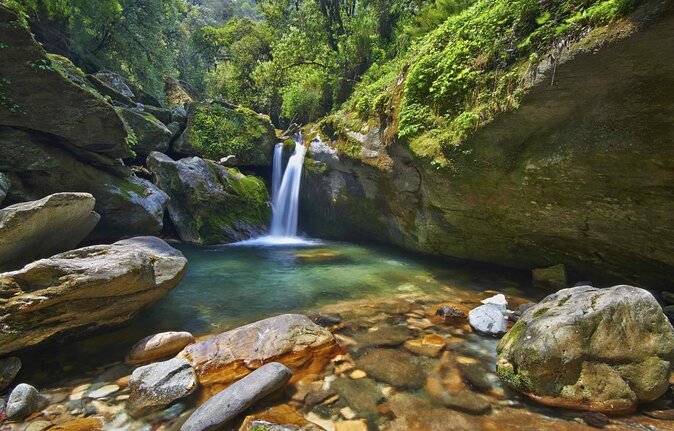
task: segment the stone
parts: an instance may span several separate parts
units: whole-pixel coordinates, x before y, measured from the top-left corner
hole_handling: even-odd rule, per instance
[[[367,378],[355,380],[344,378],[338,378],[331,384],[331,388],[335,390],[339,395],[341,401],[362,417],[375,418],[378,414],[377,405],[383,398],[383,394],[374,380]]]
[[[8,357],[6,358],[0,359],[0,391],[2,391],[10,385],[21,368],[22,364],[20,359],[17,357]],[[2,410],[0,407],[0,413]]]
[[[58,425],[53,426],[48,430],[57,431],[99,431],[103,429],[103,424],[99,418],[93,417],[87,418],[81,418],[68,421]]]
[[[0,269],[12,269],[19,268],[29,262],[74,248],[86,237],[90,234],[100,219],[99,215],[93,211],[95,203],[93,196],[87,193],[57,193],[36,201],[22,203],[11,205],[0,210]]]
[[[501,294],[498,294],[491,297],[485,299],[480,302],[483,304],[491,304],[497,306],[504,313],[506,312],[508,304],[505,295]]]
[[[48,400],[43,396],[33,387],[25,383],[21,383],[12,390],[6,404],[5,414],[8,420],[20,420],[32,414],[45,408],[48,404]]]
[[[340,413],[342,416],[343,417],[348,420],[350,419],[354,419],[357,415],[350,407],[345,407],[341,409],[340,408]]]
[[[126,358],[126,362],[132,364],[137,364],[149,362],[175,355],[181,351],[186,346],[195,342],[194,337],[188,332],[179,332],[172,331],[155,334],[144,338],[134,345],[131,349]]]
[[[102,71],[90,75],[95,77],[102,82],[107,86],[123,96],[128,99],[135,99],[135,95],[131,89],[127,84],[125,79],[120,75],[116,73],[108,71]]]
[[[182,106],[199,99],[199,95],[190,87],[184,82],[169,76],[165,76],[165,91],[167,103],[170,107],[177,106]]]
[[[212,397],[198,408],[181,427],[181,431],[208,431],[222,428],[238,415],[259,400],[282,388],[291,378],[292,372],[288,367],[276,362],[271,362],[259,368]]]
[[[9,179],[6,175],[1,172],[0,173],[0,205],[3,202],[11,186],[11,183]]]
[[[127,144],[127,132],[124,124],[111,105],[88,87],[79,85],[68,78],[60,66],[50,58],[38,42],[34,39],[28,26],[11,10],[5,6],[0,6],[0,38],[4,41],[0,66],[4,79],[11,83],[5,90],[4,96],[14,109],[0,109],[0,124],[7,126],[41,131],[60,138],[68,148],[78,150],[83,158],[97,160],[100,155],[113,159],[129,157],[130,153]]]
[[[532,270],[532,285],[536,288],[555,290],[563,289],[567,287],[566,270],[565,266],[562,264],[552,266],[543,268],[537,268]]]
[[[500,308],[492,304],[485,304],[471,310],[468,316],[470,325],[472,329],[481,334],[497,337],[501,336],[506,333],[507,327],[506,320]]]
[[[100,239],[114,239],[125,236],[157,234],[162,230],[164,210],[168,201],[168,196],[148,181],[131,175],[125,167],[120,172],[110,170],[111,166],[93,166],[80,160],[71,153],[56,146],[49,137],[31,132],[3,127],[0,127],[0,171],[6,171],[12,182],[12,188],[9,196],[15,201],[37,200],[54,193],[65,192],[88,192],[97,200],[93,210],[101,215],[101,219],[91,236]]]
[[[135,103],[132,98],[128,97],[125,93],[133,94],[127,85],[122,81],[118,87],[110,81],[106,82],[103,78],[103,73],[98,74],[91,74],[86,76],[86,82],[104,97],[109,97],[112,102],[126,106],[133,106]],[[121,81],[121,78],[118,74],[117,76]],[[111,74],[108,76],[117,75],[115,74]]]
[[[99,388],[86,394],[86,398],[97,399],[104,398],[108,397],[121,389],[119,386],[113,384],[111,385],[106,385]]]
[[[214,160],[219,160],[224,157],[235,155],[238,166],[270,166],[276,139],[275,130],[268,116],[262,115],[244,107],[214,102],[206,103],[192,103],[188,111],[188,116],[185,131],[172,145],[172,150],[177,153],[192,156],[204,157]]]
[[[353,370],[349,375],[350,378],[353,379],[359,379],[367,377],[367,373],[361,370]]]
[[[503,382],[542,404],[582,410],[616,413],[633,411],[639,403],[653,401],[665,393],[669,386],[669,376],[674,360],[674,330],[663,314],[655,298],[646,290],[625,285],[602,289],[586,286],[564,289],[547,297],[535,306],[527,310],[498,345],[497,373]]]
[[[147,165],[154,177],[156,184],[169,195],[168,213],[182,240],[187,242],[203,244],[213,244],[243,240],[264,233],[270,217],[269,195],[264,182],[257,177],[244,175],[232,168],[225,168],[211,161],[196,157],[186,158],[176,161],[161,153],[152,152],[147,159]]]
[[[134,416],[141,416],[155,410],[158,410],[172,403],[193,393],[198,387],[195,371],[185,359],[175,358],[167,361],[155,363],[137,368],[132,374],[129,384],[130,396],[126,405],[130,413]]]
[[[170,109],[149,105],[144,105],[142,111],[144,113],[149,114],[153,116],[163,124],[167,126],[172,122],[173,122],[172,117],[172,110]]]
[[[184,127],[187,121],[187,112],[183,106],[179,105],[174,105],[170,108],[171,114],[171,121],[178,123],[181,127]]]
[[[468,390],[464,390],[456,393],[442,392],[433,397],[433,399],[447,407],[458,410],[467,412],[472,414],[481,415],[491,410],[491,405],[486,397],[482,395],[474,393]]]
[[[226,167],[233,167],[237,165],[237,160],[236,156],[232,155],[228,155],[230,156],[223,157],[219,160],[219,164]]]
[[[29,423],[27,427],[26,426],[25,431],[43,431],[55,425],[52,422],[40,420],[36,420]]]
[[[360,419],[356,420],[352,420],[340,421],[335,422],[335,431],[368,431],[368,421],[364,419]]]
[[[305,431],[326,431],[322,427],[308,420],[299,412],[287,404],[280,404],[265,409],[259,412],[246,416],[238,431]]]
[[[389,349],[374,349],[366,353],[355,361],[357,366],[365,371],[368,375],[376,380],[396,386],[394,387],[415,389],[423,387],[426,376],[420,364],[415,361],[415,357],[406,352]]]
[[[405,341],[403,346],[410,352],[420,355],[432,357],[437,357],[445,347],[445,339],[437,334],[428,334],[421,338]]]
[[[610,421],[608,417],[604,414],[599,412],[583,412],[582,417],[583,421],[587,424],[593,427],[598,428],[603,428],[609,425]]]
[[[201,385],[205,387],[208,394],[212,394],[231,384],[266,363],[279,362],[290,368],[294,375],[293,382],[309,375],[318,375],[340,350],[332,334],[327,330],[315,324],[304,315],[294,314],[283,314],[246,325],[208,338],[186,347],[178,356],[186,358],[195,369]]]
[[[61,335],[82,334],[102,327],[119,325],[135,316],[139,311],[160,298],[177,285],[187,270],[187,261],[181,253],[156,237],[137,237],[110,244],[95,245],[63,253],[27,265],[22,269],[0,274],[0,291],[11,292],[11,297],[6,297],[0,304],[0,313],[3,317],[3,328],[0,332],[0,355],[35,345]]]
[[[493,384],[491,378],[497,377],[486,369],[479,362],[475,363],[464,363],[457,361],[457,367],[463,379],[475,389],[482,392],[488,392],[492,390]]]
[[[119,107],[117,111],[126,124],[132,129],[135,135],[136,139],[132,147],[136,154],[142,156],[146,156],[154,151],[164,152],[168,150],[169,146],[169,142],[172,136],[171,131],[160,121],[155,116],[148,112],[142,112],[132,109]]]
[[[402,344],[407,340],[412,338],[412,333],[406,326],[398,325],[387,325],[374,326],[371,331],[360,331],[353,337],[360,348],[373,347],[394,347]]]
[[[343,320],[338,316],[332,315],[327,313],[317,312],[311,312],[306,315],[313,321],[313,322],[321,326],[325,327],[329,327],[340,324]]]
[[[467,317],[465,312],[457,307],[453,306],[449,306],[445,305],[440,307],[436,310],[435,315],[441,318],[445,322],[454,320],[455,319],[463,319]]]

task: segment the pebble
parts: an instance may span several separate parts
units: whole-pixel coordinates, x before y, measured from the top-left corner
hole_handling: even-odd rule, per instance
[[[608,416],[602,413],[598,412],[584,412],[582,415],[584,422],[589,425],[596,428],[603,428],[607,426],[610,422]]]
[[[90,392],[87,394],[87,398],[97,399],[104,398],[118,391],[119,391],[120,387],[116,385],[107,385],[100,388]]]
[[[364,419],[360,419],[358,420],[354,420],[340,421],[335,423],[334,430],[337,431],[368,431],[368,422]]]
[[[356,369],[358,370],[354,370],[350,375],[350,378],[355,379],[361,379],[367,377],[367,375],[364,371],[360,370]]]
[[[491,297],[485,299],[480,302],[483,304],[491,304],[496,306],[504,313],[506,312],[507,308],[507,301],[505,295],[501,294],[498,294]]]
[[[341,409],[340,408],[340,413],[345,419],[350,420],[348,419],[353,419],[356,417],[356,413],[349,407],[345,407]]]

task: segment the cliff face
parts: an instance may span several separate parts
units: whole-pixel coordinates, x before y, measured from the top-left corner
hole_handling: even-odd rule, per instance
[[[672,286],[674,263],[674,78],[674,14],[670,3],[664,3],[665,10],[654,18],[637,15],[593,33],[563,52],[557,64],[540,65],[534,82],[516,110],[502,114],[457,146],[445,151],[448,167],[438,169],[427,160],[414,156],[405,144],[389,138],[392,127],[365,127],[358,133],[337,131],[361,142],[360,153],[349,157],[332,142],[312,144],[311,153],[316,165],[309,166],[302,192],[303,226],[311,235],[376,240],[436,255],[458,257],[524,268],[563,263],[582,276],[601,274],[653,287]]]

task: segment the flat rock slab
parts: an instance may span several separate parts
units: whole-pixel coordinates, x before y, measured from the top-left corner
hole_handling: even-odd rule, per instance
[[[320,373],[334,355],[339,353],[340,349],[331,333],[327,330],[315,324],[307,316],[296,314],[285,314],[252,323],[187,346],[179,356],[186,358],[195,369],[201,385],[206,388],[206,396],[213,394],[266,363],[273,362],[281,362],[292,370],[296,380],[307,375]]]
[[[0,209],[0,269],[16,269],[36,259],[50,256],[54,254],[74,248],[91,232],[100,220],[100,216],[94,211],[95,199],[90,193],[56,193],[35,201],[16,204]]]
[[[181,427],[181,431],[209,431],[222,428],[231,420],[251,406],[257,401],[280,389],[290,380],[292,373],[290,369],[279,363],[272,362],[261,367],[214,396],[198,408]]]
[[[138,237],[111,244],[86,247],[57,255],[30,264],[19,270],[0,274],[0,291],[12,294],[0,304],[0,314],[3,324],[0,330],[0,355],[38,344],[57,335],[71,334],[76,330],[82,332],[106,326],[117,325],[130,319],[140,310],[160,298],[177,285],[186,271],[187,261],[181,253],[160,239],[153,237]]]

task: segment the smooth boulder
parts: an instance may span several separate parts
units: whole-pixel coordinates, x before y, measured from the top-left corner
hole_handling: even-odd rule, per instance
[[[209,431],[218,429],[224,426],[239,414],[247,409],[259,400],[282,388],[292,377],[292,371],[282,364],[273,362],[261,367],[214,396],[197,409],[181,427],[181,431]]]
[[[494,304],[488,303],[471,310],[468,315],[469,323],[472,329],[481,334],[498,337],[506,333],[507,327],[507,323],[503,315],[502,307]]]
[[[188,332],[181,331],[181,332],[171,331],[152,335],[144,338],[133,346],[126,358],[126,363],[134,364],[150,362],[177,354],[186,346],[195,342],[194,337]]]
[[[307,316],[296,314],[284,314],[259,321],[213,336],[194,344],[188,345],[179,356],[187,359],[197,372],[200,384],[207,389],[207,394],[213,394],[264,364],[271,362],[281,362],[292,370],[296,378],[319,373],[340,350],[332,334],[327,330],[315,324]]]
[[[4,389],[10,385],[21,368],[22,364],[20,359],[16,357],[9,357],[0,359],[0,391],[4,390]],[[0,408],[0,413],[2,410]]]
[[[11,392],[7,401],[5,412],[7,419],[14,420],[20,420],[46,407],[49,401],[37,391],[37,389],[30,385],[23,383],[16,386]]]
[[[86,237],[90,234],[100,220],[100,216],[94,210],[95,200],[91,194],[85,193],[57,193],[36,201],[21,203],[9,206],[0,210],[0,269],[14,269],[39,258],[49,256],[75,247]]]
[[[133,416],[140,416],[162,408],[181,398],[188,396],[196,390],[198,386],[194,370],[185,359],[176,359],[155,363],[137,368],[132,374],[129,382],[130,394],[126,407]]]
[[[0,312],[2,323],[0,330],[0,355],[35,345],[59,335],[81,334],[101,327],[118,325],[130,319],[143,308],[160,298],[177,285],[186,271],[187,261],[181,253],[160,239],[153,237],[136,237],[111,244],[89,246],[33,262],[19,270],[0,274],[0,290],[2,297]]]
[[[526,310],[521,317],[499,344],[498,375],[506,384],[543,404],[574,409],[616,413],[633,411],[639,403],[653,401],[665,393],[669,386],[669,377],[674,361],[674,331],[654,297],[647,290],[625,285],[619,285],[611,288],[602,289],[586,286],[564,289],[547,297],[537,305]]]
[[[153,151],[165,152],[169,147],[169,142],[172,137],[172,133],[162,122],[149,112],[140,112],[134,109],[119,107],[117,111],[124,121],[133,130],[136,139],[132,147],[134,151],[137,155],[146,156]]]
[[[152,152],[147,160],[147,165],[153,175],[155,184],[170,196],[168,207],[168,213],[182,240],[193,243],[206,244],[213,244],[237,241],[260,235],[265,232],[270,215],[269,197],[267,189],[263,181],[257,177],[244,175],[235,169],[225,168],[214,162],[196,157],[186,158],[176,161],[159,152]]]

